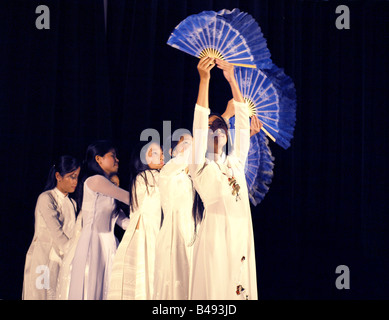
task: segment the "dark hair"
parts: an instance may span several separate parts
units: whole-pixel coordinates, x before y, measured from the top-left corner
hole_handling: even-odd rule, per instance
[[[111,141],[107,140],[101,140],[91,143],[87,148],[86,155],[85,159],[83,163],[83,169],[82,177],[86,176],[86,178],[97,174],[102,175],[108,178],[107,176],[96,160],[96,156],[103,156],[112,150],[117,151]]]
[[[220,123],[220,127],[221,127],[225,130],[227,131],[229,126],[228,125],[224,118],[223,118],[221,114],[213,112],[211,114],[210,112],[209,118],[213,117],[211,116],[215,116],[218,118],[213,121],[214,122],[218,120]]]
[[[214,113],[210,113],[209,118],[213,117],[211,116],[215,116],[218,118],[213,121],[214,127],[211,126],[211,128],[214,132],[217,128],[220,128],[224,130],[226,135],[227,141],[225,148],[226,146],[226,154],[227,156],[228,152],[232,151],[232,146],[228,132],[229,128],[229,126],[228,124],[222,116],[221,114],[213,112]]]
[[[131,152],[129,168],[129,210],[132,211],[138,207],[138,203],[136,195],[136,180],[138,175],[141,175],[145,181],[146,187],[148,192],[149,182],[145,173],[145,171],[149,170],[152,172],[146,161],[146,153],[148,148],[147,145],[154,142],[142,141],[136,144]]]
[[[194,200],[192,209],[192,213],[194,221],[195,227],[195,232],[197,228],[197,225],[201,222],[203,218],[204,206],[203,202],[200,196],[197,191],[196,189],[194,195]]]
[[[52,189],[56,187],[57,183],[56,177],[55,175],[57,171],[62,177],[67,174],[76,170],[80,167],[80,165],[79,161],[75,158],[69,155],[64,155],[59,157],[55,160],[55,161],[49,172],[46,184],[43,191],[51,190]]]
[[[83,189],[85,180],[89,177],[95,175],[101,175],[107,178],[109,178],[100,166],[95,159],[97,155],[99,156],[103,156],[112,150],[116,151],[116,149],[110,140],[99,140],[92,143],[87,147],[86,154],[85,158],[82,164],[80,174],[81,178],[77,186],[76,193],[76,198],[78,211],[80,211],[82,206],[83,194]]]

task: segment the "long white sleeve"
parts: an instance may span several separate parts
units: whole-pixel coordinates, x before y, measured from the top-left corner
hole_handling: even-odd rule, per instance
[[[247,103],[237,102],[234,99],[233,101],[235,108],[235,139],[233,149],[233,154],[240,159],[244,166],[245,165],[249,150],[250,144],[250,130],[249,111]]]
[[[110,181],[106,178],[100,175],[94,175],[96,176],[89,177],[85,182],[90,189],[95,192],[97,192],[110,197],[118,200],[128,205],[129,203],[129,192],[116,186]]]
[[[37,210],[43,219],[52,238],[54,243],[59,247],[62,252],[70,239],[67,236],[64,232],[62,223],[59,221],[58,216],[59,216],[57,207],[56,202],[53,196],[49,193],[42,193],[38,199],[36,207]],[[66,199],[67,202],[71,199]]]
[[[198,173],[200,169],[204,167],[206,153],[207,149],[208,133],[208,119],[210,112],[210,108],[205,108],[196,104],[195,108],[193,126],[193,134],[192,153],[192,157],[191,161],[189,165],[189,170],[192,177],[195,177]]]

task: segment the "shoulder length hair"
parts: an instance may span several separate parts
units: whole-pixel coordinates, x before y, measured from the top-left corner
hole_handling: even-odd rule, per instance
[[[43,191],[47,191],[55,188],[57,184],[57,180],[55,175],[57,171],[63,178],[63,176],[76,170],[80,167],[80,163],[77,159],[72,156],[68,155],[62,155],[56,159],[54,163],[50,169],[46,183],[46,184]]]

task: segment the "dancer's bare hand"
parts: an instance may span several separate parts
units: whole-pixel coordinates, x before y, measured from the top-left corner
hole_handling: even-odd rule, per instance
[[[250,132],[250,137],[251,137],[259,132],[263,125],[262,123],[256,115],[254,115],[251,117]]]
[[[215,66],[215,59],[210,57],[203,57],[200,61],[197,66],[198,71],[201,79],[209,80],[210,78],[210,73],[211,69]]]
[[[230,63],[224,60],[219,59],[215,59],[217,66],[219,69],[223,70],[223,72],[224,76],[229,83],[233,82],[231,81],[236,81],[235,79],[234,70],[234,66]]]

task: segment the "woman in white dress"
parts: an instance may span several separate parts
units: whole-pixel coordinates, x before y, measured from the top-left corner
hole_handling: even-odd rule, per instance
[[[188,300],[194,235],[195,229],[192,213],[194,194],[192,182],[189,176],[188,168],[190,152],[192,147],[192,136],[187,133],[181,135],[178,142],[172,141],[170,152],[172,158],[161,170],[159,178],[159,187],[161,199],[161,203],[164,215],[163,224],[156,240],[155,276],[154,283],[154,299],[161,300]]]
[[[123,237],[119,246],[113,263],[112,274],[108,295],[108,299],[115,300],[147,300],[152,299],[153,295],[155,252],[155,241],[161,225],[161,209],[159,187],[158,188],[159,170],[164,166],[164,157],[161,148],[157,143],[152,142],[145,145],[140,143],[133,150],[130,163],[130,223]]]
[[[61,156],[55,163],[51,169],[49,175],[44,191],[38,198],[35,210],[35,231],[33,239],[26,256],[23,287],[23,299],[44,300],[50,300],[55,299],[56,291],[56,284],[60,267],[64,256],[68,249],[70,240],[73,235],[73,231],[76,219],[76,202],[68,196],[74,192],[77,185],[80,168],[79,162],[74,158],[70,156]]]
[[[71,268],[78,242],[82,229],[82,216],[81,211],[77,217],[76,222],[74,227],[73,236],[70,240],[67,252],[64,255],[61,266],[59,271],[56,292],[56,300],[68,300],[70,282],[71,274]]]
[[[82,228],[82,213],[81,211],[77,218],[73,236],[69,243],[69,249],[65,255],[61,266],[58,278],[56,294],[56,300],[69,300],[69,290],[71,274],[71,269],[73,260],[77,246],[79,238],[81,234]],[[112,223],[114,226],[115,220],[117,225],[123,229],[127,227],[129,220],[120,207],[122,203],[115,199],[116,206],[115,210],[117,211],[113,213],[113,219]],[[110,177],[111,182],[118,187],[120,182],[118,175],[114,172]],[[118,240],[115,238],[117,245],[119,244]]]
[[[189,167],[194,185],[202,200],[205,208],[195,244],[193,258],[193,270],[191,294],[191,299],[228,299],[257,299],[257,289],[255,255],[252,222],[244,168],[250,142],[250,128],[248,108],[242,96],[234,76],[234,67],[226,61],[205,57],[198,64],[200,79],[198,98],[195,110],[193,127],[194,145],[192,162]],[[209,117],[208,93],[209,89],[210,71],[216,65],[221,69],[232,90],[236,121],[236,130],[233,151],[226,157],[222,151],[227,142],[227,125],[222,118],[214,115]]]
[[[117,247],[117,243],[114,234],[114,225],[119,219],[124,230],[127,226],[130,219],[118,215],[115,204],[115,199],[129,205],[129,193],[113,184],[108,178],[118,171],[118,160],[116,156],[116,150],[109,141],[98,141],[88,146],[85,162],[83,181],[79,187],[83,191],[81,212],[82,218],[82,228],[70,267],[71,272],[68,299],[73,300],[101,300],[106,299],[113,260]]]

